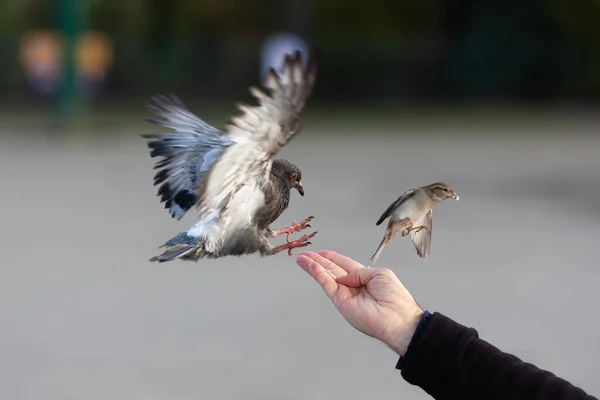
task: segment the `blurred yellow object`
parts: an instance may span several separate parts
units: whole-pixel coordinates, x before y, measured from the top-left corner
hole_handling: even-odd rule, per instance
[[[25,74],[30,81],[35,83],[36,89],[45,92],[50,92],[55,89],[63,70],[64,46],[63,38],[56,31],[48,30],[36,30],[25,35],[22,39],[20,45],[20,60]]]
[[[77,74],[84,79],[89,80],[102,79],[112,65],[113,61],[113,47],[112,42],[106,34],[98,31],[89,31],[79,37],[75,45],[75,62]]]

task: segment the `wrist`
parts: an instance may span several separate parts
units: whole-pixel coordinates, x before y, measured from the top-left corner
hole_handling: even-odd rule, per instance
[[[422,319],[425,312],[417,306],[416,310],[412,313],[395,329],[389,332],[388,338],[385,342],[389,347],[401,357],[404,356],[416,332],[420,322]]]

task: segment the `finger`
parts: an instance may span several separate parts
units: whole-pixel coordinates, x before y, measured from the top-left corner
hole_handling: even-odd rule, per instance
[[[348,273],[334,262],[323,257],[317,253],[311,252],[307,252],[305,253],[300,253],[306,255],[311,258],[318,263],[329,272],[332,274],[333,278],[346,275]]]
[[[366,285],[373,277],[379,273],[378,269],[365,268],[361,268],[355,270],[347,275],[336,278],[337,283],[348,287],[355,288],[359,288]]]
[[[346,256],[340,254],[333,251],[327,250],[321,250],[317,252],[318,254],[334,263],[340,267],[348,273],[356,270],[360,268],[365,268],[365,266],[358,262]]]
[[[313,252],[305,252],[298,255],[296,260],[297,264],[316,280],[330,299],[332,299],[338,289],[338,285],[333,277],[325,271],[325,269],[315,260],[307,255],[305,254]]]

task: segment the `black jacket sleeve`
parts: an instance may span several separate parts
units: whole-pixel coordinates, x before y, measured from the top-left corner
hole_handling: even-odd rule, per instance
[[[587,394],[579,388],[547,371],[540,369],[534,365],[524,362],[515,356],[503,352],[479,338],[476,330],[461,325],[439,313],[430,314],[426,312],[421,321],[404,357],[400,358],[396,367],[407,382],[420,387],[437,400],[450,399],[498,399],[523,400],[528,399],[545,400],[598,399]]]

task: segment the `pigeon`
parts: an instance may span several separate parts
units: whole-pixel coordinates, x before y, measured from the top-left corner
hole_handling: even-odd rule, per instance
[[[383,213],[376,224],[378,226],[389,217],[391,217],[388,223],[385,234],[379,246],[370,260],[375,264],[386,244],[395,236],[399,234],[403,237],[409,234],[418,255],[422,258],[428,257],[430,253],[432,221],[432,211],[434,206],[445,199],[452,198],[458,201],[459,197],[450,186],[442,182],[438,182],[429,185],[408,190],[389,206]]]
[[[237,107],[241,112],[228,120],[222,131],[208,124],[188,110],[175,95],[154,97],[149,109],[158,119],[152,118],[147,121],[171,129],[175,132],[140,135],[147,140],[151,157],[162,157],[153,167],[158,170],[154,178],[154,185],[160,185],[157,194],[173,219],[180,220],[194,206],[199,220],[185,232],[180,233],[158,248],[166,248],[162,254],[152,257],[150,261],[165,262],[177,259],[196,262],[204,258],[217,258],[258,253],[262,256],[273,255],[285,250],[292,256],[292,249],[309,246],[317,231],[290,242],[290,235],[308,228],[313,216],[278,230],[269,227],[289,206],[291,188],[304,197],[301,169],[289,161],[275,158],[282,148],[301,131],[301,113],[310,95],[316,79],[319,49],[314,48],[304,69],[300,51],[286,55],[280,74],[271,67],[264,78],[262,88],[253,86],[248,89],[259,105],[253,106],[238,102]],[[285,244],[275,247],[266,239],[287,234]]]

